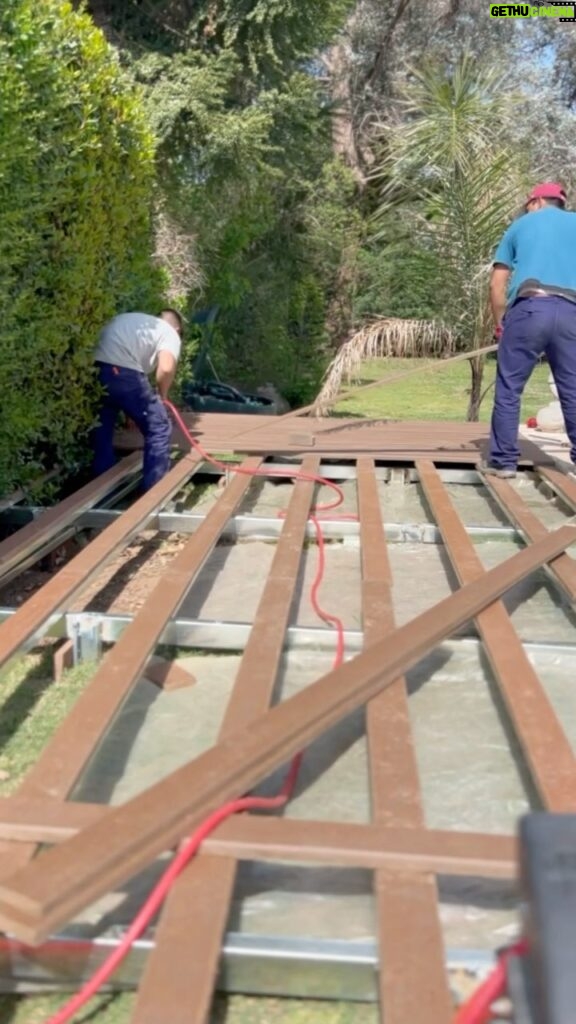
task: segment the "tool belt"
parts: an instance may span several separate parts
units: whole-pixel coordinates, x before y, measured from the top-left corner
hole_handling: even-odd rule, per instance
[[[520,285],[517,294],[517,299],[528,297],[546,297],[551,296],[560,297],[576,304],[576,290],[567,289],[559,286],[544,284],[536,279],[528,279]]]

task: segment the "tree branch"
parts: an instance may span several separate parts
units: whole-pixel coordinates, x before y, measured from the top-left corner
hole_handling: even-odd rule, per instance
[[[387,52],[393,40],[393,37],[398,26],[405,14],[412,0],[399,0],[395,12],[378,49],[373,66],[367,77],[366,83],[368,87],[372,86],[381,73]],[[458,4],[459,0],[452,0]]]

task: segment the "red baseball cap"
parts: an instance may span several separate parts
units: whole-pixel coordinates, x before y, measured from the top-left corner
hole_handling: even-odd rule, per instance
[[[538,185],[534,187],[526,199],[526,203],[538,198],[549,199],[557,199],[566,203],[566,193],[564,189],[560,184],[556,183],[546,182]]]

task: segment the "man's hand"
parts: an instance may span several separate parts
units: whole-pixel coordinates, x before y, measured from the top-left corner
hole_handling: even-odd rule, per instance
[[[166,400],[176,372],[177,362],[174,356],[169,351],[160,351],[158,355],[156,374],[156,381],[159,393],[162,400]]]
[[[499,342],[503,334],[503,327],[502,323],[498,323],[494,329],[493,340],[495,343]]]

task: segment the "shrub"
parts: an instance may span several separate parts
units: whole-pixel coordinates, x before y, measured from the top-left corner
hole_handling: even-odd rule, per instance
[[[95,390],[91,354],[101,325],[119,310],[155,307],[160,300],[160,278],[151,261],[151,205],[154,169],[153,142],[141,110],[139,97],[123,73],[115,55],[89,17],[62,0],[2,0],[0,18],[0,495],[57,460],[69,465],[77,458],[93,419]]]

